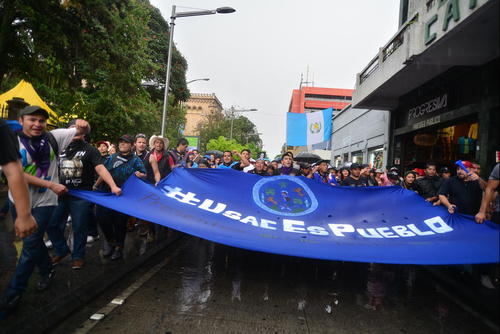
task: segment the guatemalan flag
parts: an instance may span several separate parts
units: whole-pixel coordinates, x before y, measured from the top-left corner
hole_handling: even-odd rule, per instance
[[[287,146],[303,146],[317,144],[328,140],[331,138],[332,128],[332,121],[333,109],[329,108],[321,111],[306,113],[287,113]]]

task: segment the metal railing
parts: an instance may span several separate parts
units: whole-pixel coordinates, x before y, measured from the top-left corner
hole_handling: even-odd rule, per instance
[[[418,21],[418,13],[416,13],[411,19],[406,22],[389,42],[382,48],[377,56],[373,58],[370,62],[360,74],[360,78],[359,82],[360,84],[364,81],[374,72],[378,69],[380,65],[380,61],[384,62],[387,59],[404,43],[405,34],[409,29],[412,24]]]

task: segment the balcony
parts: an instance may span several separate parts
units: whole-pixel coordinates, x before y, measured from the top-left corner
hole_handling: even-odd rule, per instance
[[[475,2],[467,0],[432,1],[422,2],[422,6],[400,29],[357,76],[356,89],[353,95],[353,107],[386,110],[397,109],[399,97],[417,88],[426,82],[454,66],[476,66],[484,64],[498,57],[499,53],[498,14],[498,0],[479,0]]]

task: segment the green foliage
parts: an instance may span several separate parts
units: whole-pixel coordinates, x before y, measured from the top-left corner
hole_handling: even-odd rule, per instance
[[[31,82],[44,100],[63,119],[78,117],[86,118],[92,125],[92,138],[114,140],[121,134],[142,132],[148,134],[159,133],[164,89],[160,84],[164,82],[167,57],[169,28],[159,11],[146,0],[64,0],[14,0],[1,2],[0,11],[0,92],[11,89],[21,78]],[[177,102],[186,100],[189,96],[185,78],[187,63],[179,51],[174,48],[169,112],[167,120],[167,135],[174,141],[179,135],[179,130],[185,122],[185,112]],[[157,83],[156,87],[141,87],[143,80]]]
[[[235,150],[239,152],[244,148],[244,147],[235,140],[234,139],[230,140],[226,138],[223,136],[219,136],[218,138],[214,139],[210,139],[207,145],[206,144],[206,149],[207,151],[214,150],[218,150],[223,152],[226,151],[231,151]]]
[[[238,116],[233,119],[233,141],[238,144],[240,148],[234,148],[240,151],[244,148],[250,149],[252,153],[252,157],[256,158],[256,154],[262,150],[262,142],[260,138],[255,125],[247,118],[243,116]],[[231,129],[231,117],[220,113],[209,116],[205,122],[199,127],[200,139],[200,147],[202,151],[214,149],[209,147],[209,143],[213,140],[218,140],[221,138],[230,137]]]

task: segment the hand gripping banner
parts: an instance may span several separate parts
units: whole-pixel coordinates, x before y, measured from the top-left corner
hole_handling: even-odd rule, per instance
[[[264,177],[226,169],[191,169],[177,168],[155,187],[133,176],[127,180],[119,197],[111,194],[83,191],[70,191],[73,195],[138,218],[157,223],[189,234],[223,244],[257,251],[319,259],[404,264],[445,264],[490,263],[499,261],[499,226],[488,221],[483,224],[476,224],[472,217],[459,214],[449,214],[444,207],[434,207],[413,192],[397,187],[333,187],[301,177],[285,176]]]

